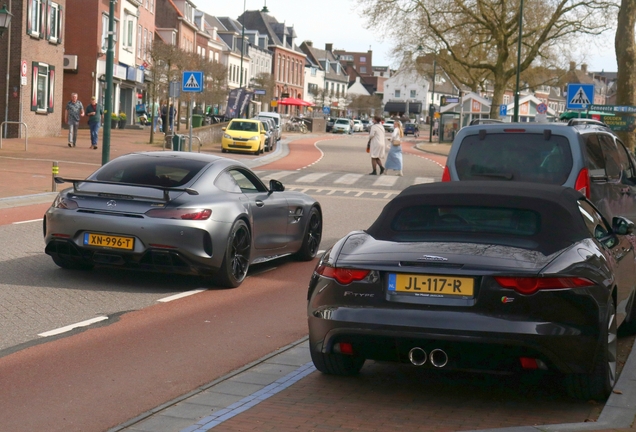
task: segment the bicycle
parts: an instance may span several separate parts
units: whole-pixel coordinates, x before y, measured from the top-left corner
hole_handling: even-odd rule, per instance
[[[291,120],[285,124],[285,130],[288,132],[300,132],[304,134],[308,133],[308,129],[304,122],[300,121]]]

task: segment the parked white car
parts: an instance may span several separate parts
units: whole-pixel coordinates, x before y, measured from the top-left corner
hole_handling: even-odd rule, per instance
[[[362,132],[364,129],[362,122],[359,120],[354,120],[353,131],[354,132]]]

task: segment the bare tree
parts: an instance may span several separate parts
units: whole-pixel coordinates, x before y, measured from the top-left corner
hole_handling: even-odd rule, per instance
[[[149,84],[149,90],[151,103],[150,116],[152,125],[155,122],[153,105],[159,101],[167,97],[169,82],[175,79],[175,72],[173,65],[179,62],[181,55],[179,49],[172,45],[168,45],[158,41],[154,43],[149,51],[151,60],[148,72],[150,77]],[[150,143],[154,142],[154,128],[150,128]]]
[[[491,117],[498,118],[498,107],[502,102],[504,93],[510,81],[517,73],[517,51],[519,28],[520,0],[357,0],[359,4],[366,13],[368,27],[378,28],[396,43],[396,55],[403,56],[419,48],[425,52],[435,53],[440,64],[451,77],[472,88],[485,77],[493,87],[493,101],[491,107]],[[523,72],[533,65],[547,65],[572,50],[567,47],[578,35],[598,35],[610,28],[616,9],[616,0],[524,0],[523,14],[521,59],[519,70]]]
[[[618,20],[617,29],[615,37],[615,49],[618,66],[617,85],[617,94],[616,101],[617,105],[621,105],[636,106],[636,47],[635,36],[636,14],[636,0],[622,0],[618,16]],[[636,145],[636,139],[633,132],[619,132],[619,135],[630,149],[634,150]]]
[[[375,95],[349,95],[348,100],[347,108],[351,110],[357,116],[364,114],[371,115],[382,111],[382,99]]]
[[[253,78],[251,83],[253,88],[261,89],[265,90],[265,95],[259,95],[259,99],[263,107],[264,106],[270,106],[272,99],[273,101],[274,96],[276,81],[272,74],[262,72],[264,73],[260,73]]]

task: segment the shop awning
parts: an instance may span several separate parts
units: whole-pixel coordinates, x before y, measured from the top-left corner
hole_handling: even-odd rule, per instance
[[[394,113],[406,113],[406,102],[386,102],[384,109],[385,112]],[[422,112],[422,102],[409,102],[409,113],[418,114]]]

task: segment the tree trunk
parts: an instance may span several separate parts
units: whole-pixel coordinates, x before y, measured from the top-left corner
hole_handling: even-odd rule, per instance
[[[622,0],[618,16],[618,21],[615,39],[615,48],[618,66],[617,81],[617,88],[616,105],[631,106],[636,106],[636,47],[635,36],[636,14],[636,0]],[[634,151],[636,144],[636,139],[633,131],[629,132],[618,132],[619,136],[630,150]]]

